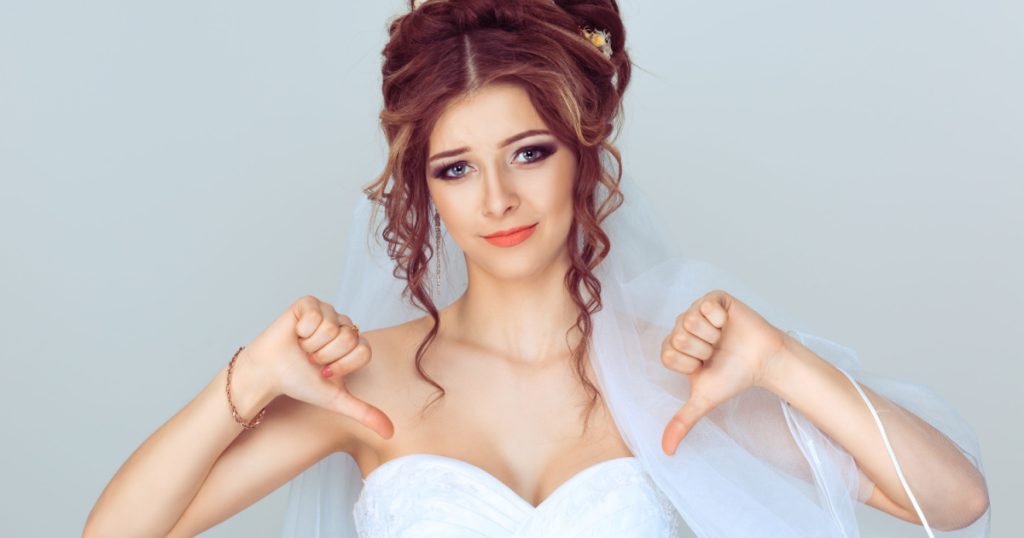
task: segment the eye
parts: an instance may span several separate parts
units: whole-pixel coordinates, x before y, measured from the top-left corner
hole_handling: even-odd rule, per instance
[[[523,155],[530,154],[535,156],[527,159],[526,163],[536,162],[544,159],[551,155],[555,150],[553,146],[547,145],[538,145],[536,146],[531,146],[523,148],[517,152],[517,155]]]
[[[438,167],[433,174],[435,178],[446,180],[452,180],[461,178],[466,172],[464,171],[468,164],[466,161],[460,161],[450,164],[443,164]],[[448,174],[449,171],[458,169],[463,170],[461,174],[453,176]]]

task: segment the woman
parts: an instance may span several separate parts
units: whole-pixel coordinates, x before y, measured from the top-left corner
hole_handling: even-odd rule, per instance
[[[234,357],[196,399],[146,441],[119,470],[91,512],[85,535],[190,536],[217,524],[293,478],[285,536],[561,536],[566,535],[857,536],[854,499],[906,521],[964,536],[985,536],[988,524],[987,492],[974,435],[941,400],[917,387],[863,374],[851,350],[795,329],[754,294],[707,265],[682,258],[658,231],[639,190],[622,176],[619,154],[609,141],[631,73],[616,2],[529,2],[430,0],[392,22],[384,63],[382,122],[390,148],[388,163],[355,213],[338,308],[314,297],[302,297]],[[362,240],[371,235],[379,240],[367,250]]]

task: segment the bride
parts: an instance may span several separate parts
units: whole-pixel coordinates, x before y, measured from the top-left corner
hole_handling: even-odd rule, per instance
[[[341,290],[335,305],[308,295],[300,298],[235,355],[190,403],[146,440],[119,469],[88,516],[84,536],[194,536],[291,481],[285,536],[679,536],[857,536],[854,501],[951,536],[986,536],[989,522],[988,497],[975,435],[943,400],[919,386],[861,372],[854,351],[803,331],[737,282],[704,262],[683,258],[654,221],[641,187],[622,174],[620,155],[610,140],[631,72],[624,31],[615,0],[582,2],[429,0],[392,21],[384,55],[382,124],[391,150],[383,173],[367,187],[353,217]]]

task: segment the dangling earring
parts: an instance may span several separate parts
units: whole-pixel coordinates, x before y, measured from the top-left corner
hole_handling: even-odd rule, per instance
[[[439,299],[440,293],[440,286],[441,258],[440,254],[441,250],[441,240],[440,217],[435,207],[433,218],[434,218],[435,236],[435,243],[434,256],[436,259],[436,268],[435,273],[436,277],[435,290],[435,297]]]

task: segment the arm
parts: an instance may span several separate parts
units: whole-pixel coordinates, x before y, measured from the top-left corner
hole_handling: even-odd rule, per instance
[[[285,396],[274,397],[247,359],[248,346],[240,355],[232,372],[232,398],[240,415],[248,420],[267,405],[266,417],[256,429],[246,431],[232,419],[225,392],[227,366],[223,367],[215,377],[194,399],[139,446],[121,467],[103,491],[88,517],[83,533],[85,537],[142,536],[192,536],[226,519],[264,496],[323,457],[342,448],[347,441],[349,419],[325,409]]]
[[[873,417],[860,395],[844,374],[787,333],[783,348],[766,373],[764,386],[794,407],[851,454],[858,466],[876,485],[866,504],[910,522],[921,523],[900,482]],[[975,467],[945,435],[917,416],[861,385],[883,422],[886,431],[904,474],[931,526],[941,530],[964,528],[986,512],[988,505],[988,494],[984,478]]]

